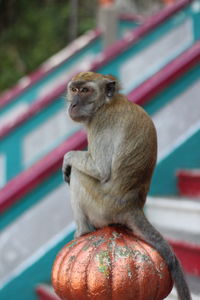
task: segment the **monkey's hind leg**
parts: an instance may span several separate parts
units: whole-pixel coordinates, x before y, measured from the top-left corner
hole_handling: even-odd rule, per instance
[[[77,238],[81,236],[90,232],[94,231],[94,228],[90,223],[84,211],[83,207],[83,203],[85,199],[85,196],[87,199],[87,196],[81,183],[80,179],[81,173],[73,167],[72,166],[70,177],[70,187],[69,185],[70,191],[70,199],[73,212],[75,220],[76,226],[75,238]]]
[[[94,231],[94,227],[91,225],[84,212],[80,206],[80,204],[78,200],[73,198],[71,202],[72,203],[72,207],[76,224],[76,229],[77,227],[74,237],[77,238],[81,236],[90,232]]]
[[[126,225],[134,232],[148,243],[152,245],[160,254],[165,260],[168,266],[175,284],[178,294],[179,300],[191,300],[190,292],[183,272],[180,264],[178,260],[173,251],[167,242],[162,236],[151,224],[147,219],[144,213],[141,209],[137,209],[133,212],[130,212],[128,216]]]
[[[78,221],[80,222],[76,222],[77,224],[77,228],[75,232],[74,237],[77,238],[81,236],[91,232],[95,230],[87,221],[86,219],[82,220],[84,219],[80,220]]]
[[[92,226],[82,210],[79,205],[75,200],[72,206],[74,214],[76,225],[76,231],[74,237],[77,238],[81,236],[90,232],[94,231],[94,227]]]

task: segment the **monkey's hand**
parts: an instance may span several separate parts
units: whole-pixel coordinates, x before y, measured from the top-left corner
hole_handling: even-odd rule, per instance
[[[71,158],[73,154],[73,151],[66,153],[64,156],[62,168],[63,176],[64,181],[68,183],[69,185],[70,183],[71,167],[72,166],[71,163]]]
[[[73,167],[83,173],[89,176],[98,180],[102,183],[104,183],[108,181],[110,177],[110,168],[108,168],[108,163],[105,168],[99,167],[97,165],[93,159],[92,160],[91,154],[87,151],[71,151],[67,153],[66,153],[64,157],[63,166],[62,170],[63,170],[64,177],[65,181],[69,182],[69,178],[65,179],[67,177],[65,176],[70,177],[70,167],[74,166]]]

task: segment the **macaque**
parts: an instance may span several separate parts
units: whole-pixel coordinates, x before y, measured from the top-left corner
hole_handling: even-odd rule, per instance
[[[120,85],[114,76],[98,74],[91,72],[83,72],[75,76],[69,83],[67,95],[69,103],[69,115],[74,121],[83,123],[86,129],[88,138],[88,151],[70,151],[64,157],[63,168],[64,180],[70,184],[70,196],[75,219],[77,226],[76,237],[80,236],[102,227],[112,224],[121,224],[127,227],[157,249],[168,265],[177,289],[180,300],[192,300],[181,266],[172,249],[157,230],[151,225],[144,214],[143,209],[150,186],[152,174],[156,163],[157,151],[157,137],[155,128],[151,119],[141,107],[128,101],[127,97],[119,93]]]

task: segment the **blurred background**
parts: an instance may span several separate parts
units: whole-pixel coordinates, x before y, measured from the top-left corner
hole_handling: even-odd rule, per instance
[[[96,27],[96,17],[98,13],[98,0],[91,1],[87,0],[83,1],[79,0],[53,0],[31,1],[1,0],[0,5],[0,48],[1,72],[5,75],[0,77],[0,91],[7,89],[23,76],[34,70],[45,60],[68,44],[68,43],[88,30]],[[122,10],[136,13],[140,12],[146,14],[156,10],[164,3],[158,0],[150,1],[142,0],[128,1],[116,1],[116,5]]]
[[[24,75],[34,70],[45,60],[68,44],[72,40],[95,26],[96,22],[95,14],[96,14],[97,1],[76,1],[54,0],[28,1],[2,0],[0,3],[0,46],[1,73],[5,74],[0,79],[0,91],[8,88]]]
[[[57,299],[51,287],[51,268],[56,255],[65,243],[72,239],[75,227],[72,214],[67,186],[63,183],[61,168],[63,156],[68,151],[87,148],[87,142],[85,134],[81,127],[70,120],[67,115],[66,86],[71,77],[78,72],[90,70],[105,74],[112,74],[118,77],[122,84],[122,92],[128,96],[129,100],[143,106],[153,119],[158,133],[158,160],[145,210],[148,217],[169,241],[184,267],[194,300],[200,298],[200,123],[200,0],[134,0],[103,0],[99,1],[77,0],[30,0],[0,0],[0,200],[0,300],[14,299],[25,300],[30,299],[50,300]],[[178,299],[174,290],[167,299]]]

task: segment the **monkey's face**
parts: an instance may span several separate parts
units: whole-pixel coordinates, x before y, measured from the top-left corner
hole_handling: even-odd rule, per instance
[[[84,122],[91,118],[94,114],[98,105],[99,90],[97,85],[93,82],[88,82],[78,80],[80,81],[71,81],[68,86],[67,99],[68,97],[69,107],[68,111],[71,118],[75,121],[80,122]]]
[[[80,122],[86,122],[90,120],[95,114],[102,105],[107,104],[113,100],[115,94],[118,92],[118,85],[116,80],[113,76],[109,75],[104,75],[92,72],[83,72],[78,74],[69,82],[68,87],[67,97],[69,102],[69,114],[71,118],[75,121]]]

